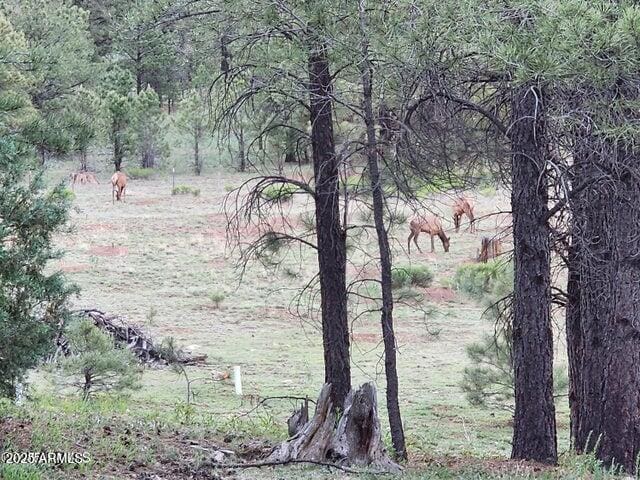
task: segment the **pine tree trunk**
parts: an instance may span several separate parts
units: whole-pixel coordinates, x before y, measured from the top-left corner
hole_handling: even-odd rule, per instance
[[[194,168],[196,175],[200,176],[202,171],[202,166],[200,160],[199,150],[199,146],[201,134],[201,129],[198,125],[194,131]]]
[[[577,450],[596,451],[597,457],[608,465],[614,463],[630,473],[635,473],[640,447],[640,210],[638,203],[640,187],[637,177],[640,166],[640,158],[636,152],[601,141],[597,154],[591,155],[582,170],[584,181],[595,180],[578,196],[581,212],[577,236],[580,242],[579,253],[580,328],[582,349],[579,397],[578,425],[576,443]]]
[[[80,152],[80,172],[85,172],[88,170],[87,159],[87,152],[85,148],[82,148]]]
[[[113,129],[114,139],[114,162],[115,170],[120,171],[122,166],[122,162],[124,157],[124,146],[122,142],[122,134],[118,125],[114,125]]]
[[[243,128],[240,124],[237,134],[238,143],[239,159],[239,172],[246,172],[246,156],[244,140],[243,132]]]
[[[568,395],[570,410],[570,438],[572,448],[580,452],[581,448],[578,442],[578,427],[580,423],[581,385],[582,358],[583,354],[581,327],[580,302],[580,269],[579,265],[580,257],[576,236],[575,227],[571,225],[571,243],[568,253],[568,263],[567,267],[568,273],[567,287],[566,324],[566,335],[569,371],[569,384]]]
[[[534,86],[522,86],[515,91],[512,106],[511,142],[512,150],[512,201],[515,275],[514,282],[513,317],[513,352],[515,399],[514,428],[511,458],[533,460],[549,463],[556,463],[557,457],[555,410],[553,399],[553,340],[550,311],[550,247],[549,230],[546,219],[548,211],[547,185],[544,171],[546,154],[543,93],[539,88]]]
[[[382,301],[381,320],[385,355],[386,399],[392,442],[397,458],[407,459],[407,454],[404,433],[398,397],[399,385],[396,362],[396,343],[393,324],[393,305],[391,252],[387,232],[384,223],[384,201],[379,169],[372,95],[372,67],[369,59],[364,0],[359,1],[360,22],[363,38],[362,42],[363,56],[362,69],[363,101],[367,138],[367,145],[366,154],[373,199],[373,213],[380,256]]]
[[[313,155],[315,182],[315,206],[322,321],[325,374],[325,382],[332,384],[331,393],[333,408],[341,410],[351,386],[350,375],[349,332],[347,316],[346,267],[346,234],[341,224],[340,213],[339,171],[334,142],[331,91],[331,78],[326,46],[321,44],[313,47],[309,59],[309,81],[311,136]]]
[[[583,220],[580,197],[571,201],[571,220],[569,226],[569,245],[567,255],[567,302],[565,310],[566,324],[566,333],[569,379],[568,397],[570,410],[570,435],[571,447],[578,452],[582,452],[582,446],[578,440],[578,431],[580,423],[581,396],[582,382],[581,378],[583,351],[583,337],[581,329],[580,292],[580,264],[582,255],[580,249],[580,229]],[[573,158],[574,162],[572,178],[572,187],[577,189],[584,180],[584,176],[587,172],[583,170],[589,154],[580,147],[573,152]],[[583,144],[585,137],[580,136],[575,144]]]

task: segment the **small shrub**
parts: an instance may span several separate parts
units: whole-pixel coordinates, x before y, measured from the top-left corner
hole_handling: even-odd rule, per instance
[[[151,178],[156,175],[156,170],[151,168],[133,167],[128,167],[125,172],[128,177],[135,180],[147,180]]]
[[[172,195],[185,195],[190,194],[196,197],[200,195],[200,189],[186,185],[178,185],[172,189]]]
[[[119,392],[129,389],[140,389],[139,379],[142,374],[137,359],[129,349],[115,347],[113,338],[109,334],[102,331],[89,320],[84,319],[73,322],[67,329],[66,334],[72,354],[68,357],[61,359],[58,365],[62,374],[71,379],[71,385],[77,387],[82,394],[83,400],[88,400],[93,393],[111,391]]]
[[[70,189],[65,187],[66,188],[61,189],[60,192],[60,197],[69,202],[71,202],[75,200],[76,196],[75,192]]]
[[[485,408],[500,408],[512,410],[514,403],[514,373],[511,358],[511,341],[509,333],[501,332],[495,335],[485,335],[481,341],[467,345],[466,352],[471,365],[464,369],[461,387],[470,405]],[[554,386],[554,397],[560,397],[566,392],[568,381],[566,369],[561,367],[556,367],[553,374]]]
[[[414,286],[423,287],[428,287],[431,283],[433,279],[433,273],[425,266],[417,266],[406,266],[394,268],[392,271],[392,287],[395,289],[400,289]]]
[[[157,309],[153,306],[152,305],[146,315],[147,325],[149,326],[153,326],[155,319],[156,318],[158,313]]]
[[[210,300],[213,304],[216,309],[219,309],[221,304],[225,299],[226,297],[224,293],[222,292],[217,291],[209,294],[209,298]]]
[[[291,200],[294,194],[299,191],[299,187],[293,184],[289,183],[282,183],[278,184],[270,185],[264,188],[261,193],[262,197],[267,200],[273,202],[282,202],[286,201]]]
[[[493,302],[505,296],[512,290],[513,280],[513,270],[510,264],[500,260],[493,260],[486,263],[470,264],[460,266],[457,270],[454,279],[454,283],[457,289],[479,299],[486,299]]]

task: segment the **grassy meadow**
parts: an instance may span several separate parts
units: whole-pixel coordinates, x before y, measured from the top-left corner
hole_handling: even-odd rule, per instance
[[[227,221],[223,207],[226,195],[255,174],[233,173],[227,168],[209,166],[201,178],[189,175],[185,166],[177,169],[175,184],[199,189],[199,194],[172,195],[174,179],[167,168],[146,180],[130,180],[125,203],[112,204],[108,165],[98,175],[101,184],[75,186],[70,232],[60,235],[55,242],[66,254],[50,268],[61,270],[82,289],[73,307],[99,309],[141,326],[157,341],[171,336],[182,346],[208,356],[206,365],[187,367],[196,399],[187,405],[185,379],[167,368],[147,368],[142,379],[143,387],[126,397],[104,397],[85,404],[58,386],[52,374],[40,370],[31,376],[30,400],[20,406],[1,405],[10,419],[0,431],[16,449],[86,451],[92,456],[89,464],[56,468],[37,467],[4,474],[10,478],[222,478],[314,478],[342,478],[346,473],[306,467],[283,467],[279,469],[213,470],[207,467],[209,445],[258,454],[286,436],[286,421],[296,403],[286,399],[261,400],[267,397],[294,396],[316,398],[323,380],[322,345],[316,317],[303,308],[295,315],[295,295],[316,272],[315,258],[310,250],[299,250],[275,269],[254,262],[240,275],[237,249],[227,241]],[[470,407],[459,385],[467,360],[464,347],[493,331],[493,325],[481,317],[485,306],[456,290],[453,280],[457,267],[474,259],[482,237],[496,232],[496,217],[480,220],[478,233],[454,232],[449,212],[452,196],[438,193],[425,202],[443,217],[452,244],[447,254],[436,237],[436,253],[429,253],[429,239],[424,233],[419,240],[424,253],[406,251],[407,224],[413,213],[407,206],[397,205],[398,224],[391,229],[395,265],[426,265],[434,275],[431,287],[414,287],[415,298],[394,308],[399,353],[400,401],[410,454],[407,478],[505,478],[539,476],[566,478],[578,470],[552,469],[506,462],[510,451],[510,411]],[[385,389],[379,315],[361,313],[366,305],[354,303],[352,309],[352,370],[354,386],[368,380],[377,384],[381,419],[386,433]],[[377,249],[374,236],[358,235],[348,271],[351,280],[377,272],[367,253]],[[479,217],[505,208],[508,200],[502,192],[469,192],[477,200],[476,213]],[[300,195],[283,204],[283,214],[296,230],[311,207]],[[559,443],[562,451],[568,448],[565,399],[559,399]],[[69,163],[54,164],[47,173],[51,184],[66,177],[74,166]],[[243,396],[236,396],[232,379],[226,378],[236,365],[242,368]],[[352,223],[368,223],[361,208],[351,209]],[[248,231],[243,240],[250,241],[254,232]]]

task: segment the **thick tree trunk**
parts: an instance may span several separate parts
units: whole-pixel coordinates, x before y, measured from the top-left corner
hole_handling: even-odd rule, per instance
[[[578,441],[578,431],[580,423],[581,395],[582,385],[581,374],[583,367],[582,363],[583,355],[583,337],[581,329],[580,292],[580,265],[582,254],[580,250],[581,241],[580,236],[580,231],[583,218],[580,196],[571,200],[570,207],[572,216],[569,226],[569,245],[567,255],[567,302],[565,310],[566,322],[566,333],[569,379],[568,397],[570,410],[570,435],[571,447],[578,452],[582,452],[582,446]],[[586,136],[582,135],[577,138],[576,145],[581,145],[573,151],[572,189],[580,188],[587,171],[583,170],[589,159],[588,149],[583,148]]]
[[[386,400],[393,447],[398,458],[407,459],[407,454],[404,433],[398,397],[399,384],[396,363],[396,343],[393,324],[393,306],[391,253],[387,231],[384,224],[384,200],[378,162],[376,137],[372,95],[372,67],[369,58],[364,0],[360,0],[359,5],[363,56],[362,69],[363,101],[367,138],[367,145],[366,154],[373,200],[373,213],[380,255],[382,301],[381,319],[385,356]]]
[[[512,121],[510,137],[512,148],[512,200],[515,274],[513,308],[513,352],[515,399],[514,428],[512,451],[512,458],[534,460],[554,464],[557,460],[555,409],[553,399],[553,340],[550,312],[550,248],[549,229],[547,224],[548,200],[545,166],[547,147],[545,143],[544,106],[542,92],[538,87],[525,85],[515,90],[512,105]]]
[[[584,181],[593,181],[577,198],[583,213],[578,217],[580,303],[579,307],[582,354],[580,376],[576,380],[580,382],[578,420],[576,446],[578,450],[591,451],[595,449],[597,457],[609,465],[614,463],[630,473],[635,472],[640,450],[640,209],[638,202],[640,195],[640,183],[637,178],[640,167],[640,157],[630,149],[613,145],[606,141],[596,142],[598,153],[590,156],[582,169]]]
[[[331,392],[333,408],[341,410],[351,386],[350,372],[349,333],[347,316],[346,267],[346,233],[341,224],[340,213],[339,171],[335,148],[333,128],[330,69],[325,45],[315,45],[311,50],[309,60],[310,119],[315,181],[315,206],[322,321],[325,372],[325,382],[332,384]]]
[[[580,256],[577,243],[575,227],[571,225],[571,245],[569,246],[568,257],[567,303],[566,308],[566,335],[569,372],[569,388],[568,395],[570,410],[570,438],[572,448],[580,452],[581,448],[578,442],[578,427],[580,423],[581,385],[582,357],[583,353],[581,327],[580,302]]]

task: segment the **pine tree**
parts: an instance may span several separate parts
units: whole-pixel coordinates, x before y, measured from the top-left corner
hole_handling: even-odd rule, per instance
[[[134,354],[130,350],[116,346],[111,335],[98,329],[91,320],[86,319],[73,322],[66,331],[71,355],[61,360],[60,365],[61,373],[71,379],[71,383],[81,391],[83,400],[87,400],[97,392],[121,392],[125,390],[140,388],[139,380],[141,373],[141,369]]]
[[[49,192],[45,190],[41,174],[32,171],[33,154],[24,141],[21,133],[32,124],[36,115],[25,92],[32,80],[21,73],[17,66],[21,56],[27,47],[23,36],[15,30],[4,16],[0,14],[0,110],[0,396],[14,397],[16,383],[21,381],[26,371],[35,366],[52,349],[55,327],[68,315],[67,302],[74,290],[59,273],[48,274],[44,271],[49,261],[60,256],[52,244],[52,235],[63,227],[66,221],[69,204],[65,189],[60,185]]]

